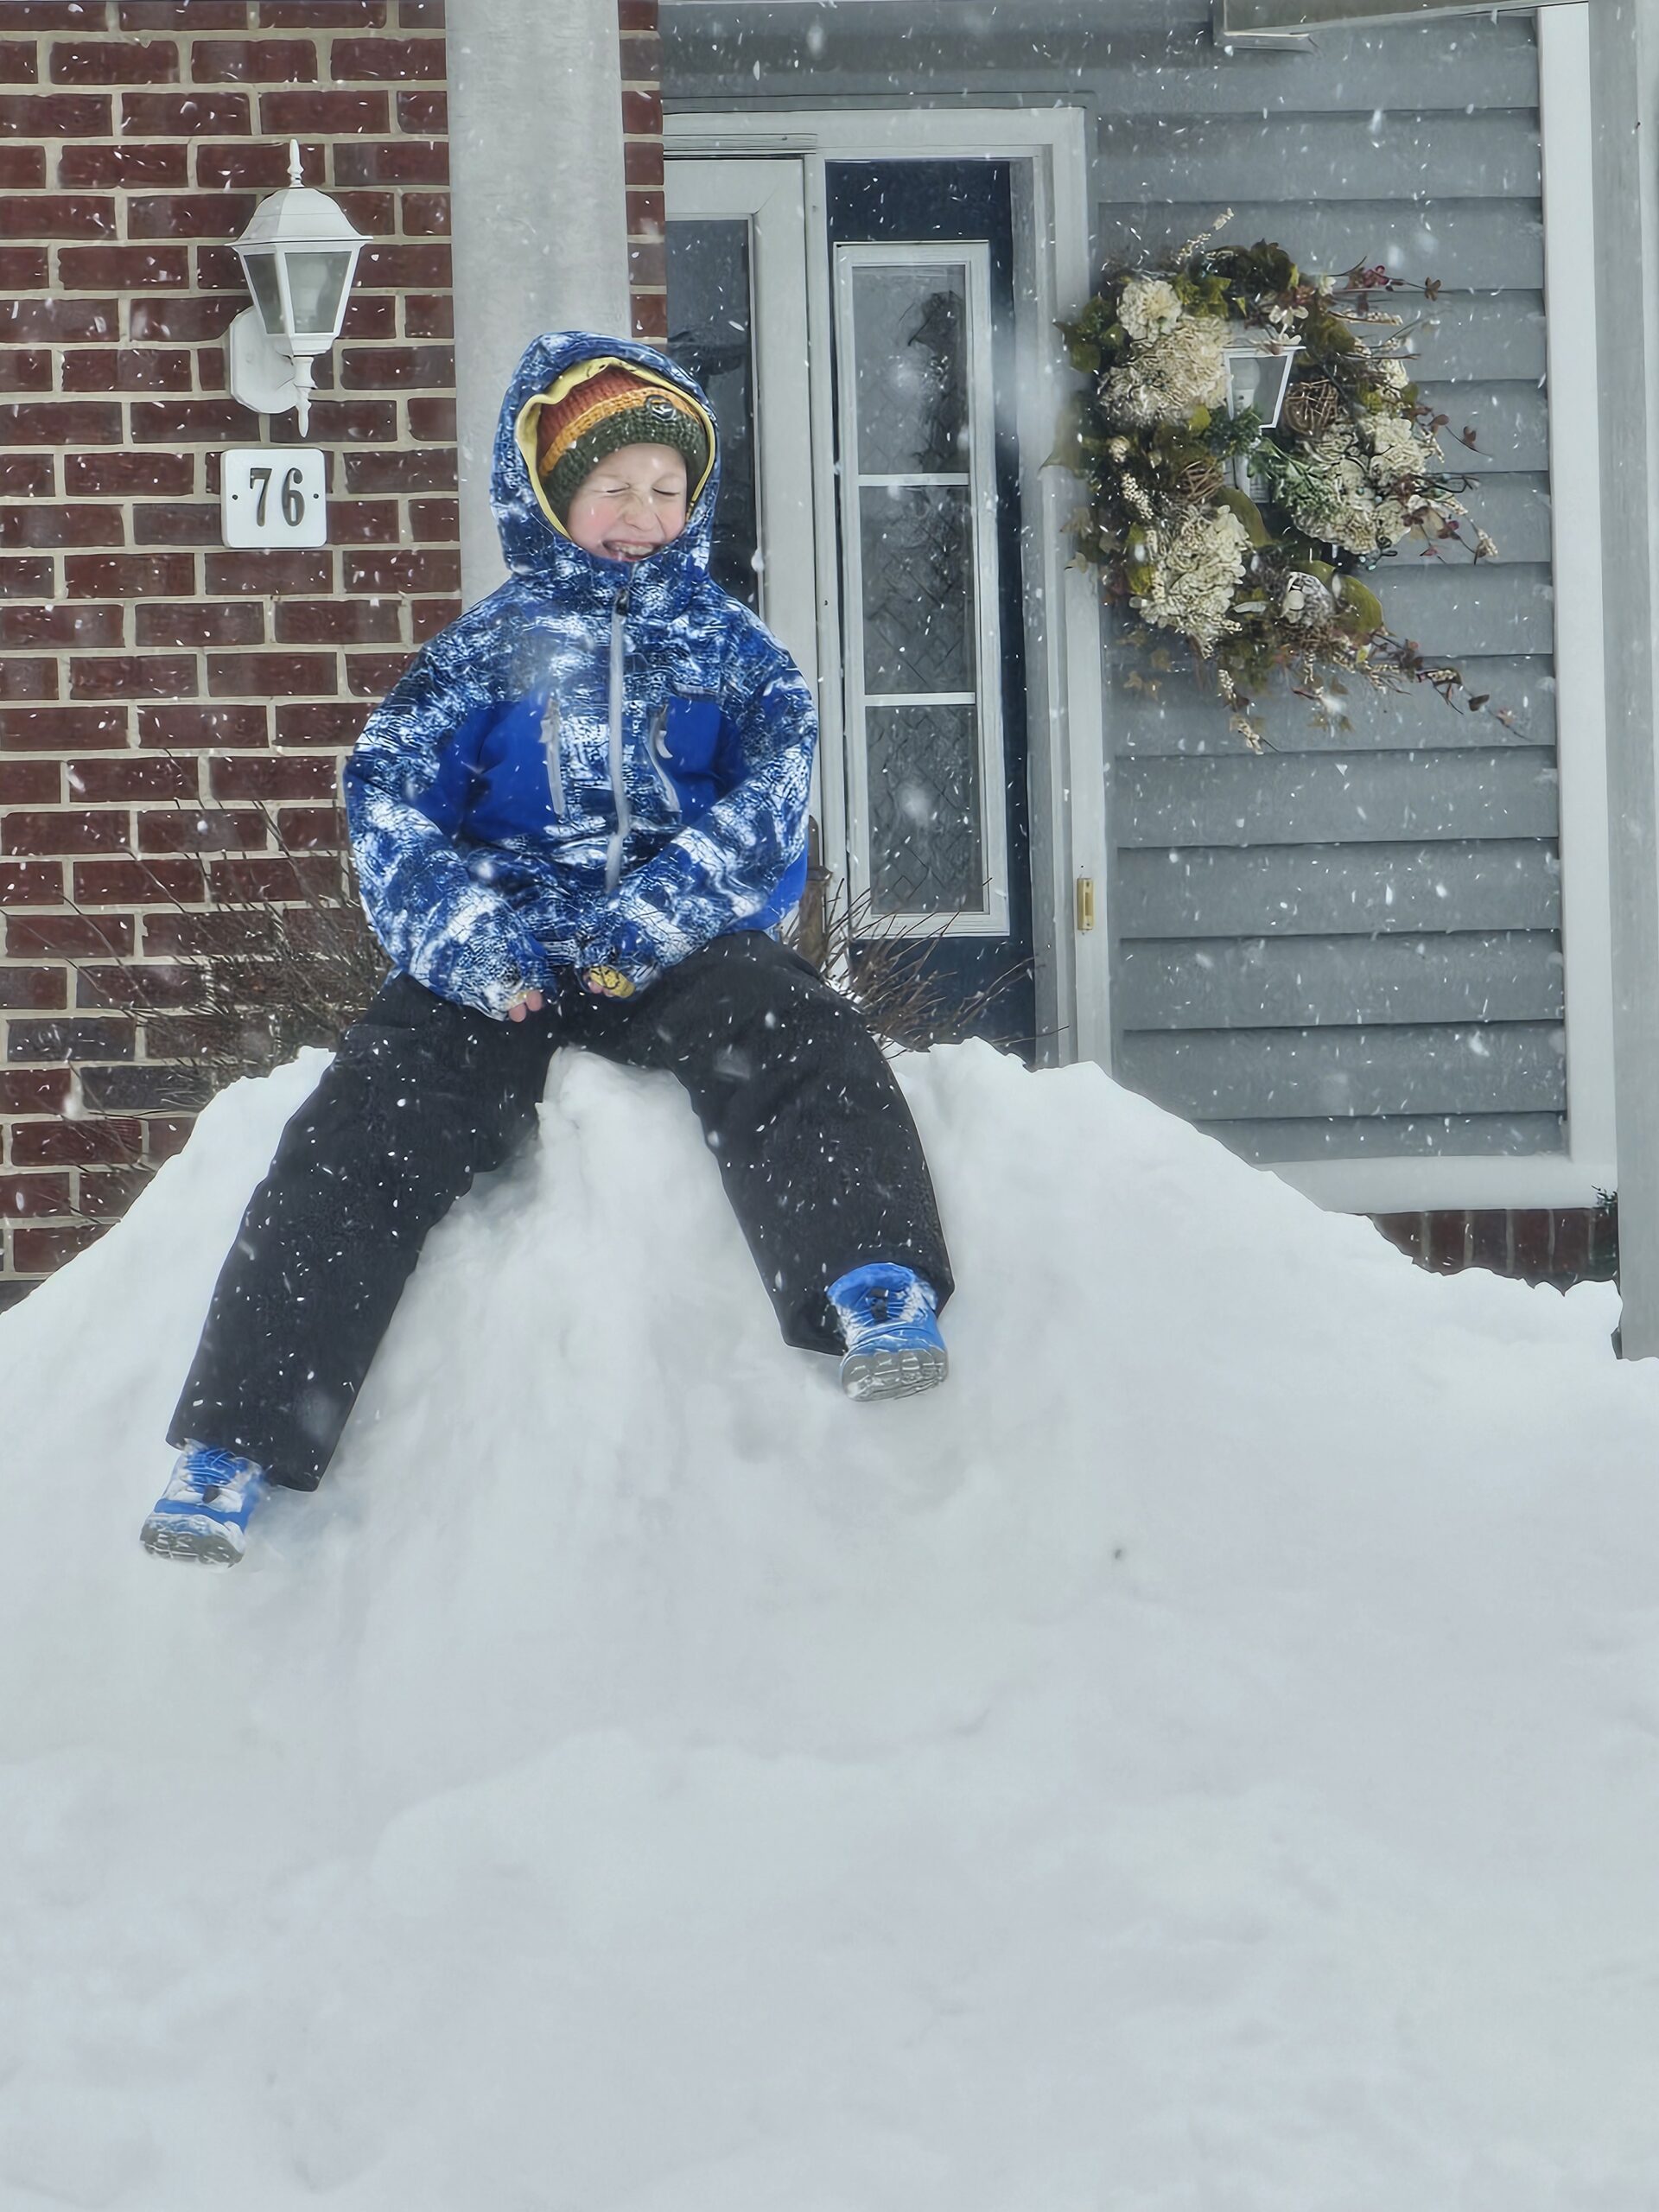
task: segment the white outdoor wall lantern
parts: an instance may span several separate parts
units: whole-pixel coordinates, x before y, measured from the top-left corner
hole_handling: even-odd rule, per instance
[[[1240,321],[1230,325],[1230,341],[1224,346],[1230,413],[1236,416],[1253,408],[1264,431],[1278,428],[1281,420],[1296,354],[1301,350],[1300,340],[1271,340]],[[1247,455],[1237,455],[1230,461],[1229,472],[1236,486],[1259,497],[1256,481],[1249,475]]]
[[[327,194],[302,186],[298,141],[290,141],[289,185],[263,200],[235,246],[256,305],[238,314],[229,331],[229,382],[233,397],[256,412],[270,416],[296,408],[299,432],[307,432],[315,358],[328,350],[340,334],[358,257],[365,240]]]

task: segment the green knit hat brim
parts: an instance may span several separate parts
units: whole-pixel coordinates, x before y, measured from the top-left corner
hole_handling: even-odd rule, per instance
[[[662,445],[680,453],[686,461],[690,485],[697,485],[707,472],[709,458],[708,439],[702,429],[689,413],[667,400],[645,399],[638,406],[608,416],[571,443],[543,480],[548,503],[563,524],[568,520],[569,507],[582,484],[606,458],[630,445]]]

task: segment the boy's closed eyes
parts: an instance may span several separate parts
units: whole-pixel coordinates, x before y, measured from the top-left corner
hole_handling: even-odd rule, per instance
[[[572,498],[565,524],[569,536],[579,547],[597,557],[618,562],[645,558],[677,537],[687,519],[688,479],[684,459],[670,447],[639,444],[623,447],[606,458],[580,485]]]

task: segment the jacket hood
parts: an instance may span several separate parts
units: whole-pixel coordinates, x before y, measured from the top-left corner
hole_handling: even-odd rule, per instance
[[[637,341],[570,330],[543,334],[528,345],[504,397],[493,450],[492,503],[507,566],[513,574],[549,589],[582,599],[612,598],[624,577],[637,578],[643,591],[664,607],[678,602],[707,576],[720,469],[717,427],[705,396],[694,379],[662,352]],[[639,563],[615,563],[588,554],[570,538],[547,504],[532,466],[538,404],[562,384],[567,391],[582,370],[607,361],[620,363],[647,379],[669,385],[694,402],[707,424],[711,460],[701,485],[692,485],[686,526],[671,543]]]

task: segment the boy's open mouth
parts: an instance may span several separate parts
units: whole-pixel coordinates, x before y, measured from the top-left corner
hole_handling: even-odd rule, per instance
[[[622,560],[639,560],[659,550],[659,545],[628,539],[613,539],[606,541],[607,553],[613,558]]]

